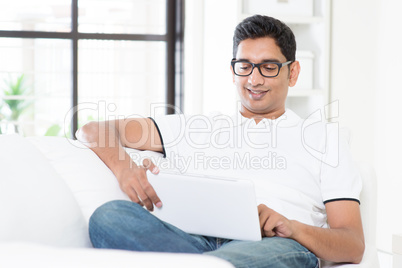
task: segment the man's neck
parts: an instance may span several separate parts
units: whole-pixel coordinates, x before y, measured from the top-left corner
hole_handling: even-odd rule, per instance
[[[254,119],[256,124],[257,124],[262,120],[265,118],[273,120],[277,119],[285,113],[285,109],[280,110],[268,113],[262,114],[264,113],[260,114],[253,113],[249,111],[244,111],[243,108],[240,112],[242,116],[250,119]]]

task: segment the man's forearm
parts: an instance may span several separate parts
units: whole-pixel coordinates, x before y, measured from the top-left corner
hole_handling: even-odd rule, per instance
[[[332,229],[316,227],[304,224],[297,221],[292,221],[292,223],[294,230],[292,238],[313,252],[316,256],[322,259],[337,262],[345,262],[358,263],[361,261],[365,247],[364,241],[357,235],[355,231],[348,229]]]

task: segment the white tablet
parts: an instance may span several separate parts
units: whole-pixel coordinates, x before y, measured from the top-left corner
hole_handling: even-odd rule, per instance
[[[238,240],[245,240],[256,241],[261,240],[261,234],[259,222],[258,211],[254,187],[252,181],[226,178],[217,178],[195,175],[177,174],[161,172],[157,175],[147,172],[148,179],[163,203],[162,209],[154,208],[154,215],[162,220],[171,224],[189,233]]]

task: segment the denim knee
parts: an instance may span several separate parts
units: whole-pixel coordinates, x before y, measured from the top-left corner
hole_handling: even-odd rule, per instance
[[[92,243],[94,247],[113,247],[110,245],[105,245],[107,237],[115,233],[116,229],[119,229],[118,226],[125,223],[122,220],[121,216],[125,214],[130,214],[134,216],[136,215],[140,217],[140,214],[146,211],[139,205],[135,203],[129,201],[119,200],[114,200],[106,203],[96,209],[90,218],[89,223],[89,235]]]
[[[126,203],[132,203],[128,201],[118,200],[113,200],[115,201],[110,201],[102,205],[96,209],[93,213],[90,218],[89,225],[90,226],[96,223],[100,223],[114,218],[114,215],[119,215],[121,210],[125,210],[129,208],[130,206],[131,205]],[[134,207],[133,205],[131,209],[135,209],[135,205]]]
[[[179,252],[188,253],[202,253],[205,246],[202,239],[197,239],[179,229],[160,220],[138,204],[127,201],[113,201],[105,204],[98,208],[93,214],[90,219],[89,226],[89,232],[91,241],[94,247],[99,248],[106,248],[121,249],[139,251]]]
[[[240,268],[253,267],[251,268],[274,267],[282,268],[289,267],[302,267],[311,268],[318,267],[318,260],[314,254],[309,251],[304,247],[295,241],[290,239],[277,237],[271,237],[269,238],[264,238],[260,241],[253,242],[247,241],[233,241],[226,244],[217,250],[205,253],[206,254],[222,258],[232,263],[235,267]]]

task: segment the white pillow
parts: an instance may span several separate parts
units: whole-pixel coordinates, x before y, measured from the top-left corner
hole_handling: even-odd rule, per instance
[[[48,159],[55,169],[61,176],[70,188],[74,195],[84,215],[87,224],[90,217],[96,208],[105,203],[112,200],[129,200],[126,194],[124,194],[120,188],[116,178],[112,172],[94,152],[83,145],[79,141],[58,137],[31,137],[26,138],[39,149]]]
[[[81,211],[72,193],[69,188],[40,152],[30,142],[18,135],[0,135],[0,161],[1,165],[0,176],[0,211],[1,215],[0,228],[0,241],[22,241],[40,243],[53,246],[86,247],[90,247],[90,243],[86,224]]]

